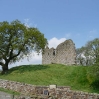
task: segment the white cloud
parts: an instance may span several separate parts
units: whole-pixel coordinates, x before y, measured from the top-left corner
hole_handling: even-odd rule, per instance
[[[10,68],[16,66],[24,65],[37,64],[41,64],[42,62],[42,56],[40,52],[39,56],[36,52],[32,52],[30,57],[28,59],[27,57],[22,60],[20,60],[20,61],[13,64],[9,65]]]
[[[54,48],[58,47],[56,46],[67,39],[65,38],[58,39],[55,37],[53,38],[49,40],[48,39],[49,47],[49,48],[53,47]]]
[[[42,64],[42,56],[40,52],[39,56],[36,52],[32,52],[30,57],[29,60],[26,58],[22,60],[21,60],[18,62],[17,62],[14,64],[9,65],[10,68],[16,66],[24,65],[35,64]],[[58,44],[59,44],[66,40],[66,38],[61,38],[59,39],[55,37],[53,38],[49,40],[48,39],[49,47],[49,48],[53,47],[56,48]]]

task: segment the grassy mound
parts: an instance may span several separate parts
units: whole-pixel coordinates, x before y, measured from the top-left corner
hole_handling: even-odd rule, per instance
[[[0,75],[0,79],[5,79],[15,81],[22,82],[35,85],[46,85],[55,84],[59,86],[71,86],[71,89],[76,90],[78,90],[90,92],[98,92],[99,94],[99,90],[98,89],[94,89],[90,86],[94,80],[93,76],[92,75],[91,73],[90,75],[91,66],[87,67],[89,66],[68,66],[57,64],[51,64],[49,65],[27,65],[11,68],[8,73],[4,75]]]

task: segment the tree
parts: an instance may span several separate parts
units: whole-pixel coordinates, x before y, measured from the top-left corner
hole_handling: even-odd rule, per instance
[[[92,55],[90,56],[94,57],[95,61],[95,63],[98,63],[99,61],[99,38],[95,38],[94,40],[87,42],[86,47],[87,51],[86,49],[87,53],[87,54]]]
[[[83,47],[79,48],[76,49],[76,53],[77,55],[76,59],[76,63],[80,65],[86,65],[86,56],[85,55],[86,49],[83,45]]]
[[[95,80],[91,83],[91,87],[96,88],[94,89],[99,89],[99,38],[95,38],[94,40],[87,42],[86,46],[88,50],[88,52],[93,58],[94,56],[94,63],[89,73],[91,74],[89,75],[92,75],[94,79]]]
[[[22,23],[18,20],[15,20],[10,23],[6,21],[0,22],[0,65],[2,66],[2,70],[4,74],[7,70],[8,72],[8,65],[9,63],[13,63],[23,58],[32,52],[33,50],[37,52],[38,54],[41,50],[42,52],[47,44],[47,40],[44,36],[37,28],[31,27],[27,27]]]
[[[90,41],[87,42],[85,46],[78,49],[76,49],[77,56],[77,60],[81,65],[85,64],[86,65],[92,65],[99,62],[99,38],[95,38],[94,40]]]

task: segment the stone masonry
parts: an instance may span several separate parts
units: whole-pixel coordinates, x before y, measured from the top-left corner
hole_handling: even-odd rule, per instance
[[[62,43],[58,45],[56,49],[52,48],[50,50],[47,46],[45,49],[42,55],[42,64],[50,64],[54,63],[68,65],[74,65],[75,63],[76,58],[76,54],[75,45],[71,39],[67,40]]]
[[[16,99],[99,99],[99,94],[93,93],[84,92],[80,91],[75,91],[71,90],[69,86],[58,86],[54,85],[46,86],[40,86],[32,85],[24,83],[17,82],[13,81],[11,81],[0,79],[0,87],[3,88],[12,90],[18,92],[22,93],[23,96],[27,96],[26,95],[30,96],[30,98],[15,98]],[[13,99],[14,99],[14,98],[10,98]],[[4,99],[3,97],[2,99]]]

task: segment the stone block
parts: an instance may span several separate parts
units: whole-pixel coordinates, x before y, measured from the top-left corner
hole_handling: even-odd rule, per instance
[[[55,85],[49,85],[49,89],[56,89],[58,87]]]

